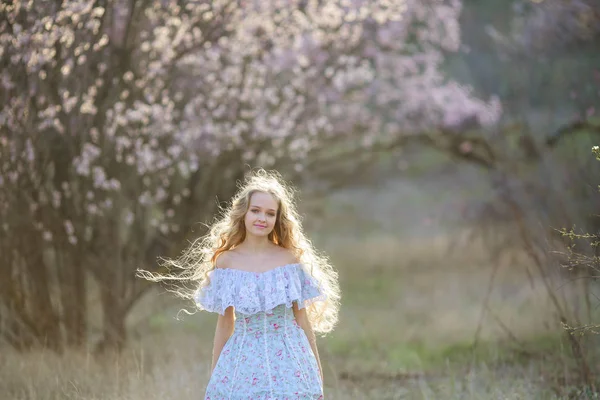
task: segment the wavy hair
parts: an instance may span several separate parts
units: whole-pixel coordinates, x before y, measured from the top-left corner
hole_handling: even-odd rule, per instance
[[[193,300],[195,291],[209,284],[209,272],[215,269],[216,261],[220,254],[234,248],[242,243],[246,236],[244,217],[249,207],[251,196],[257,192],[269,193],[276,199],[278,206],[275,225],[268,238],[271,242],[292,252],[297,259],[320,284],[327,300],[320,302],[314,302],[307,306],[307,315],[315,332],[324,334],[332,331],[337,322],[340,299],[340,292],[337,273],[326,256],[317,251],[305,234],[295,204],[295,189],[284,181],[278,172],[258,169],[247,175],[242,183],[237,185],[238,191],[225,208],[221,208],[219,218],[210,226],[207,234],[198,238],[175,259],[162,259],[160,266],[171,270],[175,269],[181,271],[177,275],[169,274],[153,274],[146,271],[138,271],[138,276],[155,282],[172,280],[181,281],[191,281],[196,284],[194,288],[179,288],[173,291],[180,297]]]

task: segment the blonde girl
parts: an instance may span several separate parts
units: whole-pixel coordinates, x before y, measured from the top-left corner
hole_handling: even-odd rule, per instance
[[[179,290],[177,294],[193,300],[199,309],[218,313],[214,339],[210,378],[204,399],[323,399],[323,374],[314,334],[331,332],[337,321],[340,296],[337,274],[325,256],[318,253],[304,233],[294,200],[294,190],[276,173],[259,169],[249,174],[217,221],[210,228],[208,234],[194,242],[176,260],[164,260],[163,266],[180,270],[176,277],[142,274],[146,278],[156,281],[173,279],[197,282],[197,286],[190,291]]]

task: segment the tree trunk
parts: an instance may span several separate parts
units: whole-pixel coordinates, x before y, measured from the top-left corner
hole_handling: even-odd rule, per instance
[[[96,347],[96,351],[101,353],[107,351],[115,351],[119,352],[124,348],[127,338],[125,323],[126,313],[123,312],[122,301],[110,284],[103,282],[100,289],[103,314],[103,334],[101,340]]]
[[[61,253],[56,256],[61,258],[56,270],[61,272],[61,278],[59,282],[60,288],[62,308],[63,322],[65,328],[66,342],[69,346],[78,347],[83,346],[85,342],[86,326],[86,315],[87,305],[85,295],[86,291],[85,272],[78,259],[77,255],[74,257],[69,257],[68,252],[64,249],[58,249]]]
[[[56,308],[51,295],[52,280],[51,273],[49,266],[45,263],[40,250],[42,244],[37,242],[32,245],[38,249],[27,249],[25,245],[22,248],[23,254],[28,254],[25,260],[26,268],[26,272],[21,283],[21,287],[31,289],[23,291],[28,294],[29,299],[25,299],[29,304],[24,311],[24,315],[30,316],[30,321],[35,321],[34,332],[39,342],[45,347],[59,353],[64,349],[64,345],[63,338],[60,327],[60,314]]]

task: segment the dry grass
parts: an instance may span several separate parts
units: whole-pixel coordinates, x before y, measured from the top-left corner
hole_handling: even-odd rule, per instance
[[[206,350],[201,348],[202,344],[191,335],[175,331],[157,337],[149,337],[136,344],[119,356],[112,355],[99,359],[92,358],[89,352],[70,352],[62,356],[42,351],[27,355],[4,353],[0,367],[0,399],[26,399],[47,400],[70,399],[188,399],[199,398],[208,374],[205,363],[201,360],[206,360]]]
[[[450,254],[446,250],[449,242],[445,237],[424,241],[398,243],[398,239],[373,237],[367,240],[338,239],[329,241],[325,247],[338,267],[344,296],[339,325],[335,332],[318,340],[326,378],[327,399],[558,399],[557,389],[566,390],[565,383],[573,376],[567,353],[557,336],[551,308],[541,286],[528,280],[522,262],[505,260],[500,267],[489,304],[494,317],[488,312],[482,323],[479,345],[474,353],[469,349],[482,314],[482,303],[488,291],[488,283],[492,269],[484,249],[475,245]],[[156,313],[148,322],[143,334],[122,355],[95,359],[86,351],[59,356],[42,351],[25,355],[3,350],[0,359],[0,399],[30,400],[83,399],[139,400],[144,399],[202,399],[207,380],[215,316],[206,314],[185,317],[183,321],[173,320],[177,309],[170,308]],[[516,335],[531,354],[524,358],[518,344],[509,337]],[[152,297],[150,305],[160,311],[164,296]]]

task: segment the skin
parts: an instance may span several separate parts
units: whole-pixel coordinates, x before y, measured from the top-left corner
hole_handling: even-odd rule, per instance
[[[290,251],[274,244],[267,237],[275,226],[278,206],[276,199],[270,193],[256,192],[251,197],[249,207],[244,218],[244,223],[246,230],[246,237],[243,243],[232,250],[223,253],[217,258],[216,268],[238,269],[255,272],[263,272],[284,265],[299,262]],[[234,332],[235,313],[233,307],[228,307],[223,315],[218,315],[214,341],[211,374],[214,369],[224,346]],[[298,325],[303,329],[309,341],[312,350],[317,362],[322,383],[323,377],[320,359],[316,342],[316,338],[305,308],[299,309],[295,301],[293,307],[294,316]]]

